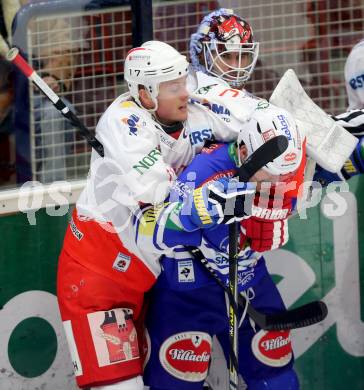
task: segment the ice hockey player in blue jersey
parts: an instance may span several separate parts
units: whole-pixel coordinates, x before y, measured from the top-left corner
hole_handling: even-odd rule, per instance
[[[352,110],[336,116],[332,117],[336,121],[349,132],[357,137],[359,141],[354,151],[347,160],[339,173],[331,173],[318,166],[316,167],[316,171],[313,180],[319,182],[323,187],[334,181],[348,180],[352,177],[362,173],[364,173],[364,109],[358,109],[356,110]]]
[[[144,218],[139,218],[137,225],[137,243],[145,247],[152,246],[151,250],[164,253],[161,262],[163,270],[152,293],[147,319],[147,326],[151,347],[144,374],[145,383],[153,390],[183,389],[201,389],[208,371],[213,335],[217,336],[228,359],[228,325],[227,304],[223,290],[200,263],[187,251],[186,246],[197,246],[224,283],[228,283],[228,227],[224,225],[215,225],[205,229],[190,229],[190,233],[182,232],[178,225],[183,219],[183,212],[178,209],[178,224],[173,218],[173,212],[167,219],[157,210],[145,209]],[[264,142],[279,134],[285,135],[289,141],[289,147],[284,153],[253,176],[250,180],[256,182],[260,196],[256,198],[251,217],[243,219],[241,226],[238,278],[239,292],[245,295],[256,309],[269,313],[285,310],[284,304],[268,272],[261,252],[277,248],[285,244],[288,239],[287,218],[295,206],[296,190],[283,191],[284,183],[297,181],[297,189],[302,181],[305,161],[305,147],[294,121],[287,111],[273,107],[267,103],[267,107],[257,109],[240,134],[239,141],[241,154],[237,152],[237,143],[211,145],[198,155],[179,177],[170,196],[168,205],[187,198],[198,187],[217,181],[223,186],[223,177],[230,178],[236,175],[239,158],[245,158]],[[278,389],[295,390],[299,387],[297,377],[293,369],[293,356],[289,331],[269,332],[262,330],[241,312],[239,332],[239,368],[249,390]],[[193,210],[185,210],[189,220]],[[280,182],[269,187],[267,182]]]

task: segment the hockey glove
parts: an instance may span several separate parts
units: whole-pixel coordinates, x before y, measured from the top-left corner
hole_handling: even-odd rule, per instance
[[[287,243],[289,238],[288,227],[288,219],[272,221],[263,220],[255,217],[252,217],[241,222],[243,234],[243,239],[249,239],[249,245],[254,251],[261,252],[277,249]]]
[[[241,224],[243,236],[242,239],[248,239],[249,245],[254,251],[262,252],[276,249],[286,244],[289,238],[288,227],[288,218],[292,211],[295,201],[289,196],[284,196],[282,200],[274,204],[273,199],[269,199],[268,203],[263,200],[262,203],[259,194],[255,197],[252,215],[249,219],[244,220]]]
[[[241,183],[233,179],[223,178],[207,184],[193,191],[190,201],[190,207],[183,207],[180,211],[180,220],[185,230],[191,231],[200,228],[210,227],[217,224],[229,224],[236,221],[240,221],[250,215],[255,194],[255,185],[251,183]]]

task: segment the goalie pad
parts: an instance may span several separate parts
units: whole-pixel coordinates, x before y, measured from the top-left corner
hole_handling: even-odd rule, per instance
[[[339,172],[347,159],[353,151],[358,141],[356,138],[337,123],[318,106],[312,100],[306,93],[293,70],[289,69],[285,73],[270,97],[270,102],[289,111],[295,117],[299,130],[306,136],[307,142],[307,155],[316,161],[323,168],[331,172]]]

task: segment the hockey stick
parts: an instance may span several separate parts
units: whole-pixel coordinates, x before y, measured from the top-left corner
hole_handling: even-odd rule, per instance
[[[293,329],[312,325],[323,320],[327,314],[327,308],[324,302],[319,301],[315,301],[299,307],[295,309],[288,310],[280,313],[270,314],[264,314],[254,309],[249,302],[247,302],[244,296],[239,295],[238,300],[239,305],[243,308],[247,307],[247,311],[251,318],[257,323],[260,328],[267,330],[272,330]],[[268,162],[266,159],[274,159],[274,155],[270,155],[270,148],[274,149],[278,155],[285,149],[285,145],[287,141],[283,135],[278,137],[284,137],[284,140],[278,142],[282,144],[276,144],[278,140],[273,139],[264,144],[251,155],[239,169],[239,178],[244,181],[251,176]],[[237,311],[237,307],[230,290],[222,281],[198,248],[188,247],[187,249],[191,252],[196,259],[200,261],[229,296],[229,299],[235,307],[235,311]]]
[[[238,266],[238,234],[240,231],[240,224],[235,222],[229,225],[229,288],[229,340],[230,344],[229,365],[229,381],[231,390],[237,389],[238,383],[238,312],[237,308],[238,294],[237,278]],[[279,156],[288,148],[288,139],[282,135],[269,140],[265,143],[246,159],[239,169],[238,175],[241,182],[246,182],[259,170],[265,165]]]
[[[239,181],[243,182],[247,182],[254,174],[262,168],[268,163],[272,161],[283,153],[287,149],[288,145],[288,141],[286,137],[282,135],[280,135],[270,139],[262,145],[247,158],[239,168],[238,171]]]
[[[52,102],[55,107],[65,118],[69,120],[72,125],[79,129],[82,135],[91,147],[102,157],[104,157],[104,149],[102,144],[94,137],[90,131],[70,109],[64,102],[45,82],[28,63],[20,54],[18,49],[14,47],[7,53],[7,60],[15,64],[24,75]]]
[[[250,302],[247,302],[243,295],[239,295],[238,300],[238,305],[244,309],[247,305],[247,312],[253,320],[261,329],[274,331],[294,329],[309,326],[317,323],[325,319],[328,312],[326,304],[321,301],[314,301],[299,307],[293,309],[271,314],[265,314],[258,311],[251,306]],[[202,263],[206,269],[216,281],[224,290],[228,295],[230,300],[233,298],[229,289],[221,280],[215,270],[214,270],[198,248],[188,247],[188,251],[191,252],[194,258]]]
[[[238,310],[237,305],[238,297],[237,274],[238,252],[237,245],[238,241],[237,237],[238,227],[237,229],[238,223],[234,221],[229,227],[229,283],[228,287],[229,295],[228,293],[229,301],[229,386],[231,390],[236,390],[238,386],[238,375],[239,371],[238,366]]]
[[[319,301],[315,301],[295,309],[271,315],[267,315],[260,313],[253,308],[243,295],[239,295],[239,305],[244,307],[247,303],[247,311],[250,316],[262,329],[269,330],[274,330],[291,329],[308,326],[323,320],[328,315],[327,307],[324,302]],[[274,138],[270,140],[255,151],[244,163],[239,169],[239,180],[243,182],[248,181],[251,176],[265,165],[269,159],[273,159],[283,153],[287,147],[288,143],[287,139],[283,136],[279,136],[285,139],[276,145],[272,142]],[[268,154],[274,152],[273,147],[277,151],[275,156]],[[238,224],[232,224],[236,226]]]

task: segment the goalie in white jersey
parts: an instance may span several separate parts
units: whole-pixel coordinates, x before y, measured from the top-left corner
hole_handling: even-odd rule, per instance
[[[249,23],[234,13],[232,9],[221,8],[212,12],[204,17],[201,22],[196,33],[191,35],[190,44],[190,51],[191,63],[195,71],[218,78],[231,87],[237,89],[243,89],[245,83],[250,77],[255,67],[258,58],[259,50],[259,43],[254,40],[252,28]]]
[[[126,57],[124,73],[130,93],[117,98],[101,117],[96,129],[97,137],[104,147],[104,158],[99,157],[93,150],[90,171],[85,189],[78,200],[65,238],[58,269],[57,292],[61,315],[69,344],[78,386],[104,389],[133,390],[142,386],[141,352],[138,340],[143,322],[142,308],[145,293],[154,283],[160,272],[159,255],[150,253],[136,246],[131,220],[141,204],[149,203],[156,204],[164,200],[174,182],[177,173],[192,160],[193,156],[202,148],[205,140],[213,138],[224,141],[235,140],[242,126],[240,118],[234,116],[223,107],[223,99],[232,99],[232,107],[238,107],[239,116],[243,116],[243,107],[249,113],[258,102],[238,91],[222,86],[217,86],[215,91],[209,91],[209,96],[198,94],[192,104],[188,104],[189,95],[186,89],[186,78],[189,65],[185,58],[170,46],[162,42],[150,41],[130,51]],[[204,228],[206,199],[196,199],[195,212],[192,223]],[[236,190],[236,197],[252,193],[252,188],[245,186]],[[207,100],[210,96],[219,98],[214,110]]]
[[[190,54],[192,66],[197,73],[200,86],[197,92],[203,93],[203,82],[205,78],[211,85],[211,75],[219,82],[241,90],[244,94],[249,95],[244,86],[254,70],[257,60],[259,49],[259,43],[254,39],[253,30],[249,23],[236,14],[231,9],[221,8],[210,13],[203,18],[196,32],[190,36]],[[309,98],[304,102],[299,100],[300,90],[296,89],[288,96],[283,96],[277,100],[277,94],[273,93],[275,99],[270,101],[278,106],[286,109],[298,119],[302,134],[312,127],[308,141],[308,155],[321,164],[326,171],[338,173],[345,161],[353,151],[355,146],[355,140],[346,133],[339,131],[332,120],[322,110],[316,124],[312,122],[310,112],[319,110]],[[363,133],[364,113],[364,92],[363,59],[364,45],[362,40],[353,49],[348,58],[345,70],[349,100],[349,108],[360,108],[331,118],[351,133],[357,136]],[[332,162],[328,164],[326,154],[316,152],[321,149],[330,150]],[[236,114],[236,109],[230,106],[230,99],[223,103],[227,110]],[[214,108],[215,99],[212,95],[209,99],[210,107]],[[329,137],[329,133],[335,127],[336,134],[334,137]],[[300,114],[306,110],[307,114],[304,119]],[[309,171],[308,178],[313,176]],[[290,83],[289,89],[294,87]],[[322,171],[321,166],[317,170]],[[281,81],[285,78],[288,70]],[[314,155],[310,153],[314,150]]]

